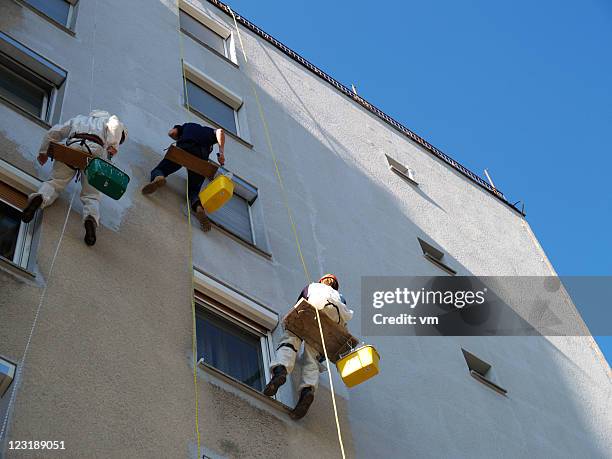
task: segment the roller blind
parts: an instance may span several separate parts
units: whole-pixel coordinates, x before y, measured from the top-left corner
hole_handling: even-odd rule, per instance
[[[27,195],[0,181],[0,199],[11,204],[16,207],[22,210],[26,207],[28,199]]]

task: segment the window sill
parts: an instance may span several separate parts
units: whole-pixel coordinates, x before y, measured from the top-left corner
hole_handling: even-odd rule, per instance
[[[231,132],[222,126],[218,124],[194,108],[185,104],[184,105],[185,109],[203,119],[210,124],[215,128],[219,129],[223,129],[226,134],[227,135],[245,146],[250,149],[253,149],[253,145],[249,142],[238,135]]]
[[[431,262],[433,264],[449,274],[453,276],[457,274],[457,272],[448,266],[431,256],[427,254],[423,254],[424,258]]]
[[[267,252],[255,245],[251,242],[244,239],[236,235],[229,230],[223,226],[217,223],[211,218],[210,220],[213,227],[231,238],[240,244],[246,247],[254,252],[259,255],[269,260],[272,260],[272,253]]]
[[[491,381],[474,370],[471,370],[470,373],[471,376],[478,381],[493,390],[502,395],[507,396],[507,390],[504,389]]]
[[[199,45],[200,45],[220,58],[224,61],[236,68],[239,68],[239,65],[223,54],[216,50],[187,31],[181,28],[181,32],[186,36],[187,36],[193,40]]]
[[[47,122],[33,115],[20,107],[16,104],[5,98],[0,95],[0,101],[19,113],[42,127],[49,130],[52,126]]]
[[[10,273],[19,277],[24,278],[30,281],[36,279],[36,274],[31,272],[20,266],[16,264],[12,261],[4,257],[0,256],[0,266]]]
[[[64,32],[75,38],[76,34],[73,30],[62,24],[58,22],[54,19],[31,5],[23,1],[19,0],[13,0],[18,4],[30,10],[36,14],[40,17],[58,28]]]
[[[205,372],[253,397],[277,410],[287,413],[291,412],[293,409],[276,399],[265,396],[264,394],[236,379],[230,376],[206,363],[201,359],[198,363],[198,367],[205,371]]]

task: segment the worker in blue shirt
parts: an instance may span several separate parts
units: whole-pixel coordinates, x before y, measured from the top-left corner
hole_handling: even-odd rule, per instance
[[[175,125],[167,134],[175,141],[177,147],[203,160],[208,160],[215,144],[219,146],[217,157],[220,165],[224,165],[225,161],[224,150],[225,134],[223,129],[215,129],[194,123],[186,123],[182,125]],[[188,196],[191,206],[197,217],[203,231],[208,231],[212,228],[210,221],[199,199],[199,193],[205,178],[194,172],[188,170]],[[153,193],[159,188],[165,185],[167,176],[179,170],[182,166],[164,158],[150,173],[150,182],[143,187],[142,193],[146,195]]]

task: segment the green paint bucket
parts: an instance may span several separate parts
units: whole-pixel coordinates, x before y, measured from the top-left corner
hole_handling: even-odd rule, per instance
[[[89,184],[104,194],[115,200],[120,199],[125,192],[130,179],[130,177],[111,163],[98,157],[95,157],[90,160],[85,172]]]

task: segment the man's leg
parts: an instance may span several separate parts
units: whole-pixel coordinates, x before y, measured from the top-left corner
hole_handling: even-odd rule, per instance
[[[299,419],[304,417],[314,400],[314,394],[319,382],[319,364],[317,351],[305,342],[304,351],[302,355],[302,370],[301,381],[299,386],[300,396],[295,408],[289,415],[294,419]]]
[[[264,390],[264,394],[268,396],[272,396],[276,394],[278,388],[286,382],[286,376],[293,371],[298,352],[301,345],[301,340],[296,335],[286,330],[276,351],[275,360],[271,363],[270,368],[272,374],[272,378]]]
[[[205,232],[210,231],[211,227],[211,223],[199,199],[199,193],[205,178],[191,171],[188,171],[188,196],[192,210],[196,213],[196,216],[201,225],[201,229]]]
[[[166,159],[164,159],[151,171],[150,178],[150,182],[143,187],[142,192],[144,194],[150,194],[154,192],[159,188],[165,185],[167,176],[179,170],[181,166],[173,162]]]
[[[58,161],[54,161],[52,169],[52,178],[42,183],[37,192],[30,195],[28,200],[28,204],[22,214],[22,221],[27,223],[33,219],[35,213],[38,208],[44,208],[50,206],[57,198],[62,190],[66,187],[76,174],[75,170]]]
[[[87,245],[92,246],[96,243],[96,229],[99,224],[100,215],[99,208],[100,192],[88,183],[87,177],[84,173],[82,176],[82,182],[81,199],[83,206],[83,210],[85,233],[84,241]]]

